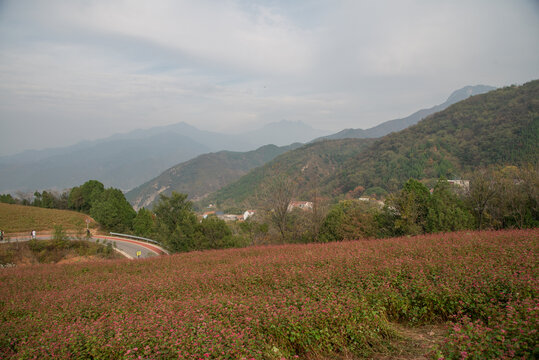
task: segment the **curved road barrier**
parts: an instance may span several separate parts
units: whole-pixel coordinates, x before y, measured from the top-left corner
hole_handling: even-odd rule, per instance
[[[124,251],[134,258],[147,257],[157,255],[165,255],[169,253],[166,250],[156,245],[150,244],[144,242],[131,239],[127,239],[118,237],[107,236],[101,235],[94,235],[93,238],[95,239],[106,240],[115,243],[117,247]]]
[[[108,234],[115,236],[117,236],[123,238],[129,238],[137,240],[141,240],[147,242],[153,243],[159,245],[160,243],[152,239],[147,238],[143,237],[126,234],[111,232]]]

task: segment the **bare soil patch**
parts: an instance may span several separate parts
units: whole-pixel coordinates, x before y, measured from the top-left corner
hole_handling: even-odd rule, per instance
[[[399,338],[390,341],[390,348],[394,350],[387,354],[375,354],[372,359],[381,360],[410,360],[429,359],[428,355],[437,344],[441,344],[444,340],[447,329],[447,326],[442,324],[430,325],[426,325],[415,327],[411,327],[400,324],[394,324],[394,328],[399,336]]]

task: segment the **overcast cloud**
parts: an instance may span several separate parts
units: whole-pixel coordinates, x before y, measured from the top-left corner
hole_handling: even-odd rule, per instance
[[[99,0],[0,1],[0,156],[31,148],[63,146],[87,139],[103,138],[114,133],[184,121],[202,129],[229,132],[238,132],[285,119],[304,122],[316,128],[335,131],[345,128],[367,128],[387,120],[406,116],[419,109],[443,102],[452,91],[467,85],[481,84],[499,86],[524,83],[539,77],[539,4],[536,0],[374,1],[350,0],[261,1]]]

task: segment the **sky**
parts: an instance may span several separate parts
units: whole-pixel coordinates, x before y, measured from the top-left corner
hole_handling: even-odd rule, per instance
[[[379,0],[375,1],[355,0],[212,0],[0,0],[0,157],[25,150],[64,146],[136,129],[186,122],[204,130],[238,133],[281,120],[301,121],[315,128],[335,132],[347,128],[368,128],[385,121],[406,116],[418,110],[444,102],[451,92],[467,85],[485,84],[498,87],[524,83],[539,77],[539,1],[535,0]]]

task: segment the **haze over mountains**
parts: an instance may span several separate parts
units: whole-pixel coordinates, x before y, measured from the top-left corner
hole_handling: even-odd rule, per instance
[[[302,123],[283,120],[243,134],[233,135],[201,130],[183,122],[167,126],[136,130],[123,134],[117,134],[104,139],[84,142],[71,146],[37,151],[33,150],[10,156],[0,157],[0,192],[30,191],[46,189],[63,189],[78,185],[90,179],[97,179],[107,186],[117,187],[123,190],[129,190],[147,181],[173,165],[183,162],[205,153],[225,150],[234,151],[250,151],[267,144],[287,145],[294,142],[306,142],[325,133]]]
[[[434,182],[440,177],[459,178],[480,167],[491,165],[517,165],[536,163],[539,155],[539,79],[520,86],[511,86],[468,98],[426,118],[415,125],[401,131],[392,133],[378,139],[351,139],[318,141],[281,155],[206,198],[203,204],[218,203],[228,206],[257,206],[256,191],[283,174],[298,184],[296,196],[297,200],[311,200],[315,194],[332,198],[356,194],[358,188],[362,188],[368,193],[384,193],[396,191],[409,177]]]
[[[261,128],[235,135],[200,130],[183,122],[170,125],[137,130],[94,141],[87,141],[72,146],[36,151],[27,151],[12,156],[0,157],[0,193],[49,189],[63,189],[78,185],[89,179],[96,179],[108,186],[116,187],[126,191],[138,186],[137,195],[128,194],[131,200],[138,198],[141,204],[147,204],[149,199],[142,199],[141,194],[155,197],[154,192],[142,188],[152,182],[153,187],[190,191],[191,187],[180,185],[181,181],[168,176],[168,185],[161,184],[158,180],[149,180],[174,165],[176,169],[176,174],[181,178],[191,178],[196,184],[196,175],[179,173],[179,169],[198,169],[193,171],[199,171],[196,160],[186,167],[180,164],[203,154],[219,151],[252,151],[264,145],[271,144],[281,146],[324,139],[357,138],[378,137],[405,128],[431,114],[470,96],[490,91],[493,87],[480,85],[466,87],[456,91],[442,104],[426,109],[421,110],[405,118],[388,121],[367,130],[357,129],[348,129],[326,137],[323,131],[315,129],[301,122],[283,121],[268,124]],[[282,152],[270,151],[273,157],[263,156],[254,162],[247,161],[248,165],[239,165],[235,159],[231,168],[222,167],[229,164],[230,157],[237,159],[242,158],[239,154],[220,153],[217,157],[224,156],[228,159],[213,171],[228,172],[230,176],[222,176],[221,181],[213,182],[221,187],[235,180],[252,168],[265,164],[261,160],[268,161]],[[219,189],[208,185],[204,191],[194,191],[192,196],[196,198]],[[203,167],[208,165],[207,158],[200,158],[201,163]],[[172,182],[178,186],[171,186]]]
[[[253,172],[249,177],[260,177],[271,170],[262,163],[249,167],[243,165],[239,169],[237,161],[239,154],[223,152],[200,156],[183,164],[179,164],[167,170],[157,177],[139,186],[126,194],[129,201],[137,208],[142,206],[150,208],[158,198],[158,194],[163,191],[166,196],[173,191],[187,193],[191,198],[196,200],[238,179],[245,174],[245,170],[259,166],[263,166]],[[330,139],[376,137],[400,130],[416,123],[423,118],[433,113],[444,109],[453,104],[470,96],[486,92],[495,89],[489,86],[478,85],[465,87],[452,93],[445,103],[426,109],[420,110],[406,118],[388,121],[368,130],[354,129],[344,130],[336,134],[318,138],[314,141]],[[307,163],[321,171],[335,171],[337,164],[346,156],[350,156],[371,142],[347,141],[336,144],[307,147],[306,151],[298,150],[292,153],[299,157],[295,161],[300,168]],[[248,139],[257,139],[262,142],[266,139],[276,139],[280,137],[280,142],[274,142],[278,145],[290,143],[295,138],[301,142],[307,142],[315,137],[310,137],[314,132],[301,123],[280,123],[268,124],[261,131],[248,133]],[[255,182],[247,176],[239,186],[247,195],[250,184]],[[288,126],[287,132],[283,133],[283,124]],[[255,153],[244,156],[249,159]],[[241,197],[240,191],[235,191],[237,196]],[[333,160],[334,154],[340,161]],[[323,163],[318,162],[321,158],[325,159]],[[279,158],[285,158],[289,155],[283,155]],[[273,159],[267,157],[267,162]],[[275,153],[275,157],[281,153]]]

